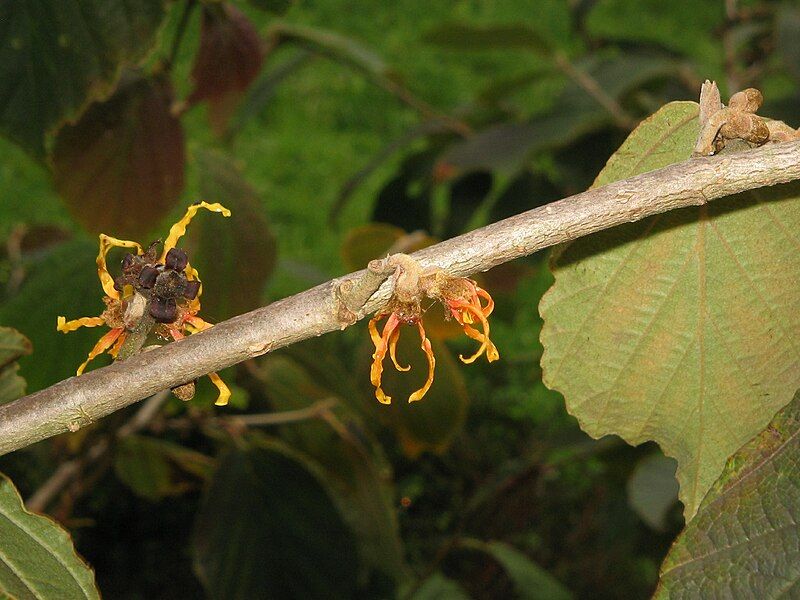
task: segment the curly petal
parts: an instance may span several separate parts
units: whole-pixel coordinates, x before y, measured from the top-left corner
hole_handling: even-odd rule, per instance
[[[231,391],[228,387],[216,372],[208,373],[208,376],[212,383],[216,386],[219,391],[218,399],[215,401],[215,405],[219,406],[223,406],[227,405],[231,395]]]
[[[77,375],[80,376],[84,371],[89,362],[110,348],[117,340],[124,331],[124,328],[115,328],[106,333],[96,344],[89,354],[87,360],[82,363],[77,370]]]
[[[459,355],[460,360],[466,364],[470,364],[486,352],[488,362],[493,362],[499,359],[499,353],[496,347],[489,338],[490,327],[487,319],[483,312],[475,307],[473,304],[461,304],[456,307],[451,307],[452,312],[467,336],[481,343],[477,351],[471,356],[466,358],[462,355]],[[479,331],[470,325],[474,322],[473,318],[477,319],[481,324],[483,331]]]
[[[386,395],[381,388],[381,383],[383,368],[383,361],[389,348],[389,341],[393,333],[401,322],[395,313],[392,313],[387,320],[383,330],[382,335],[378,335],[376,323],[386,315],[378,315],[371,319],[368,326],[371,338],[375,346],[370,374],[370,378],[371,382],[376,388],[375,394],[378,401],[384,404],[391,404],[391,397]]]
[[[405,372],[409,371],[412,367],[409,365],[404,367],[399,364],[396,355],[396,347],[399,339],[400,333],[400,329],[396,328],[390,336],[388,344],[389,351],[390,357],[395,367],[398,371]]]
[[[108,352],[114,359],[116,359],[121,348],[127,338],[127,331],[123,331],[118,338],[114,344]]]
[[[85,317],[68,321],[62,316],[57,316],[57,331],[63,332],[65,334],[83,327],[95,327],[105,325],[105,320],[101,317]]]
[[[106,256],[109,250],[113,247],[134,248],[140,256],[143,252],[141,245],[134,241],[122,240],[103,234],[99,234],[99,253],[96,260],[98,274],[103,290],[107,296],[118,300],[120,296],[118,292],[114,287],[114,281],[107,269],[106,260]]]
[[[184,216],[172,226],[166,239],[160,261],[163,262],[166,256],[167,252],[176,246],[178,240],[186,233],[186,229],[193,218],[202,207],[212,212],[218,212],[227,217],[231,216],[231,211],[218,203],[208,203],[203,201],[199,203],[189,206]]]
[[[427,337],[421,321],[418,321],[417,324],[421,340],[421,348],[426,355],[428,362],[428,375],[425,383],[423,387],[413,393],[408,399],[409,403],[417,401],[423,398],[430,388],[433,382],[435,367],[435,358],[430,341]]]

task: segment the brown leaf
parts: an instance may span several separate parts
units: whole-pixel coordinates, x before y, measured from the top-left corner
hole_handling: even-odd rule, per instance
[[[180,123],[170,112],[172,92],[167,81],[127,75],[116,92],[108,101],[93,104],[76,124],[64,127],[57,136],[52,157],[53,176],[56,188],[66,203],[73,217],[94,233],[105,232],[120,237],[138,237],[152,230],[174,205],[184,186],[185,151],[183,130]]]
[[[242,95],[258,74],[263,63],[264,55],[260,37],[253,23],[241,12],[230,4],[206,6],[203,11],[200,45],[191,74],[195,87],[187,101],[190,106],[206,99],[209,105],[209,117],[215,132],[221,132],[240,100]]]

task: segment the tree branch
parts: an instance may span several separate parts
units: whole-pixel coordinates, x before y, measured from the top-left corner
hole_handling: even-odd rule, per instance
[[[80,376],[74,377],[0,407],[0,455],[63,432],[75,430],[157,392],[282,347],[347,326],[352,319],[342,321],[340,313],[349,311],[359,318],[382,307],[390,295],[391,281],[384,282],[359,311],[352,310],[352,303],[343,303],[342,289],[364,288],[357,283],[371,276],[362,270],[218,324],[206,331]],[[515,216],[427,248],[412,255],[425,267],[438,267],[455,276],[467,276],[554,245],[621,224],[682,207],[688,207],[755,188],[800,179],[800,142],[785,142],[735,154],[695,159],[593,189]]]

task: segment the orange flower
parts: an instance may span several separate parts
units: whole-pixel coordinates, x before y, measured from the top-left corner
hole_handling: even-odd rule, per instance
[[[201,202],[189,206],[184,216],[172,226],[160,252],[156,241],[145,250],[138,242],[117,239],[103,234],[99,235],[99,253],[96,261],[98,274],[104,294],[106,309],[100,317],[85,317],[69,321],[61,315],[57,320],[57,330],[66,333],[85,327],[107,326],[111,328],[97,343],[77,370],[77,375],[81,375],[90,361],[106,351],[115,359],[133,333],[144,327],[146,335],[150,330],[163,339],[181,340],[187,333],[192,334],[211,328],[211,324],[198,317],[202,287],[197,270],[189,265],[187,253],[176,246],[178,241],[185,233],[187,225],[201,208],[230,217],[230,211],[218,203]],[[137,252],[126,254],[122,262],[122,273],[115,280],[107,270],[106,255],[112,247],[129,248]],[[226,405],[230,396],[230,390],[215,372],[208,375],[219,391],[216,405]]]
[[[417,325],[421,341],[421,346],[428,360],[428,376],[424,385],[410,396],[408,402],[421,400],[430,388],[434,377],[435,359],[430,342],[426,336],[421,317],[420,301],[423,296],[439,301],[445,306],[447,318],[455,318],[468,337],[480,342],[478,350],[470,357],[459,356],[462,362],[469,364],[485,353],[488,361],[492,362],[499,359],[499,352],[489,338],[489,327],[488,318],[495,307],[491,296],[470,279],[451,277],[439,271],[428,274],[419,274],[407,256],[403,256],[396,261],[400,264],[396,278],[395,294],[386,311],[379,312],[369,321],[369,332],[375,348],[370,375],[371,383],[376,387],[375,396],[382,404],[391,404],[391,397],[386,395],[381,386],[383,364],[387,351],[397,371],[409,371],[411,366],[401,366],[396,359],[396,348],[400,333],[400,324]],[[387,318],[382,334],[378,334],[377,323]],[[398,300],[398,282],[402,282],[402,300]],[[472,326],[475,322],[481,322],[481,331]]]

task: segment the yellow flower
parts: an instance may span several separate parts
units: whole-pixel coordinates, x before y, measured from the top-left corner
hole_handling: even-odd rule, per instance
[[[485,353],[489,363],[499,359],[499,352],[489,338],[489,326],[488,319],[495,305],[490,295],[473,281],[466,278],[450,277],[439,271],[428,274],[415,274],[406,261],[404,265],[413,276],[413,284],[406,282],[403,301],[397,299],[397,291],[387,310],[379,312],[369,323],[369,332],[375,348],[370,375],[371,383],[376,387],[375,396],[382,404],[391,404],[391,397],[386,395],[381,386],[384,359],[388,351],[392,362],[398,371],[409,371],[411,366],[401,366],[396,359],[396,348],[400,333],[400,324],[417,325],[421,341],[421,347],[428,360],[428,374],[425,384],[411,395],[407,401],[412,402],[422,399],[431,387],[434,378],[435,360],[431,345],[423,327],[420,300],[424,296],[440,301],[446,308],[446,316],[455,318],[468,337],[480,342],[478,350],[470,357],[459,356],[463,363],[471,363]],[[377,325],[383,318],[387,319],[381,334],[378,333]],[[473,324],[480,321],[482,331],[476,329]],[[415,290],[409,295],[408,289]]]
[[[101,338],[90,352],[86,361],[79,366],[76,375],[81,375],[90,361],[106,351],[115,359],[134,332],[147,334],[151,330],[161,338],[179,340],[187,333],[194,334],[213,326],[198,316],[202,287],[197,270],[189,264],[187,253],[177,247],[178,240],[185,234],[187,225],[201,208],[230,217],[230,211],[218,203],[201,202],[189,206],[184,216],[172,226],[160,252],[158,250],[159,243],[155,242],[145,249],[137,242],[117,239],[103,234],[99,235],[99,253],[96,261],[98,274],[104,294],[103,300],[107,307],[100,317],[85,317],[69,321],[61,315],[57,320],[57,330],[66,334],[82,327],[108,326],[110,330]],[[106,263],[107,252],[113,247],[129,248],[137,253],[127,253],[122,262],[122,274],[115,278],[109,273]],[[209,377],[219,391],[216,405],[226,405],[230,396],[230,390],[216,373],[209,373]]]

